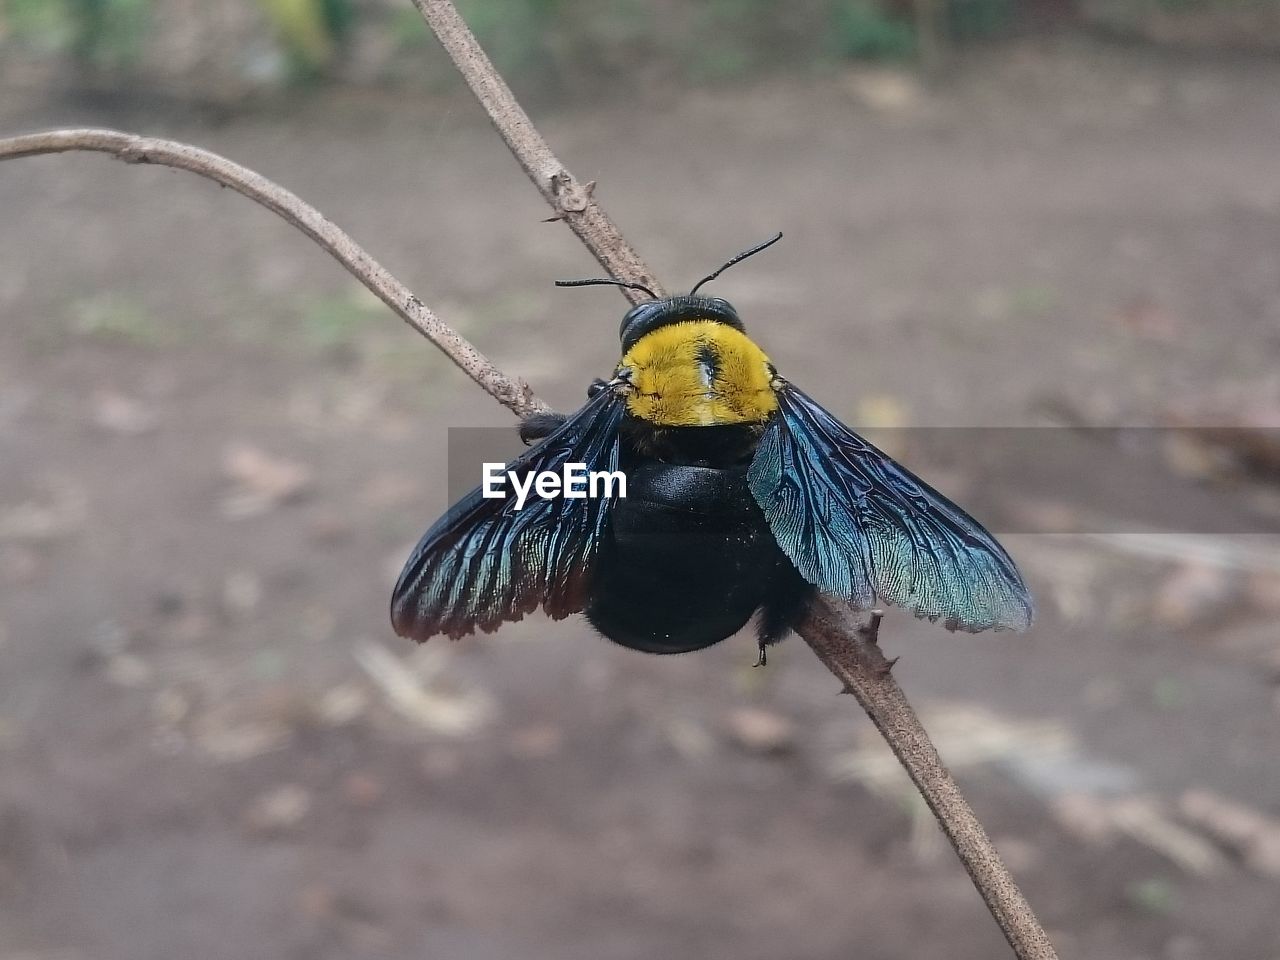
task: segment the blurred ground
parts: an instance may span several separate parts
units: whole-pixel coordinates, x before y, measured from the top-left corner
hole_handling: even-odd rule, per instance
[[[413,540],[443,508],[447,427],[507,424],[506,414],[360,293],[327,257],[247,201],[183,174],[73,155],[3,164],[0,181],[0,958],[311,958],[986,958],[1006,952],[980,901],[859,712],[800,642],[787,642],[762,672],[745,637],[692,657],[650,658],[595,639],[581,623],[532,620],[485,639],[408,650],[385,623],[389,588]],[[673,289],[778,228],[786,243],[718,281],[782,370],[854,425],[1164,424],[1173,415],[1280,425],[1280,63],[1196,59],[1064,41],[976,55],[933,92],[900,75],[855,70],[820,85],[770,85],[537,120]],[[900,677],[1066,958],[1179,960],[1280,957],[1279,560],[1248,538],[1167,539],[1141,554],[1116,538],[1013,536],[1007,542],[1029,575],[1043,612],[1028,637],[955,636],[897,615],[883,633]],[[620,299],[607,291],[555,291],[551,279],[597,272],[565,229],[540,222],[547,213],[475,109],[462,98],[415,102],[333,96],[280,113],[206,118],[168,106],[0,102],[5,133],[81,121],[194,140],[273,176],[320,207],[501,364],[565,409],[615,360]],[[962,468],[935,479],[958,496],[993,494]],[[1204,474],[1204,451],[1190,450],[1169,469]],[[1243,492],[1209,491],[1231,509]],[[1017,467],[997,480],[1013,497]]]

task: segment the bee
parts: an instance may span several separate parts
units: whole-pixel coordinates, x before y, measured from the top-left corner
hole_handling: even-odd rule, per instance
[[[659,298],[640,284],[605,279],[558,282],[565,286],[616,284],[651,296],[626,312],[620,328],[621,358],[610,379],[593,381],[586,404],[572,415],[540,414],[524,419],[519,432],[530,448],[506,467],[512,482],[530,491],[527,498],[484,496],[479,487],[461,499],[421,538],[392,593],[391,620],[397,634],[417,640],[492,631],[541,607],[553,620],[581,612],[601,635],[636,650],[667,655],[706,648],[737,633],[754,617],[759,660],[795,626],[818,590],[864,610],[876,604],[897,605],[951,630],[1025,630],[1033,619],[1033,602],[1010,555],[974,518],[843,424],[778,372],[728,301],[697,292],[726,269],[781,240],[781,233],[731,259],[685,295]],[[531,474],[562,471],[566,463],[625,476],[626,486],[595,497],[543,496],[531,490]]]

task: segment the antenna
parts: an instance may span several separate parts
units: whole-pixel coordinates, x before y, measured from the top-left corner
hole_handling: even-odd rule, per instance
[[[652,299],[659,299],[656,294],[647,287],[639,283],[622,281],[610,278],[599,278],[595,279],[587,279],[563,281],[559,280],[554,282],[557,287],[572,287],[596,285],[612,285],[639,291],[646,293]]]
[[[783,236],[782,232],[778,232],[775,236],[733,257],[713,273],[698,282],[690,292],[689,296],[695,295],[700,287],[715,279],[730,267],[764,250],[779,241]]]

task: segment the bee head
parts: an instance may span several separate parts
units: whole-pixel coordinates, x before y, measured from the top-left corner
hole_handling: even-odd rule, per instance
[[[648,333],[665,326],[686,321],[707,320],[724,324],[741,332],[745,330],[735,308],[723,298],[700,296],[691,294],[657,299],[635,305],[624,315],[620,328],[621,347],[624,354]]]
[[[624,316],[620,330],[621,345],[624,354],[645,335],[664,326],[687,321],[708,321],[724,324],[740,332],[744,332],[744,327],[734,307],[724,299],[697,295],[699,288],[713,280],[730,267],[776,243],[783,236],[780,232],[773,237],[733,257],[718,269],[697,283],[687,295],[659,298],[647,287],[640,283],[607,278],[565,281],[557,281],[556,286],[614,285],[648,294],[652,299],[635,305]]]

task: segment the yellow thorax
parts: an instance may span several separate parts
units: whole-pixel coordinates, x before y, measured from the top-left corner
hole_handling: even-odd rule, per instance
[[[625,402],[628,412],[640,419],[662,426],[704,426],[763,422],[778,407],[772,384],[773,370],[765,353],[743,333],[719,321],[693,320],[663,326],[643,336],[624,354],[617,371],[628,380]]]

